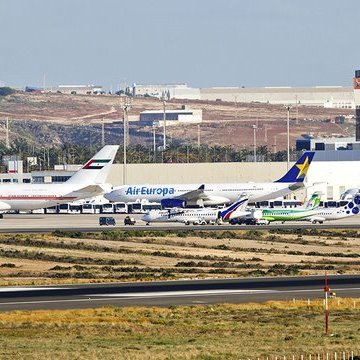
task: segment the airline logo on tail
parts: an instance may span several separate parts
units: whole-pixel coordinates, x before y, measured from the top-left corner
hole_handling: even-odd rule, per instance
[[[346,210],[346,214],[351,214],[351,213],[355,215],[359,214],[360,200],[360,194],[356,194],[354,197],[344,208]]]
[[[320,194],[316,192],[316,193],[313,194],[310,199],[307,203],[305,207],[307,209],[313,209],[319,207],[321,201]]]
[[[105,165],[111,161],[111,159],[90,159],[83,167],[83,169],[102,169]]]
[[[226,220],[230,219],[231,215],[243,204],[248,201],[248,198],[244,198],[237,201],[231,205],[223,211],[220,214],[221,219]]]
[[[277,182],[286,182],[290,183],[299,182],[303,182],[314,156],[315,152],[305,152],[292,167],[283,177],[276,181]]]

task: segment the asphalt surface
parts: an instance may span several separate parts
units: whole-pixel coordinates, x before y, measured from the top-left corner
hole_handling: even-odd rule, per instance
[[[313,299],[324,297],[324,277],[318,276],[311,276],[307,277],[245,278],[232,279],[146,282],[99,284],[73,285],[30,287],[0,287],[0,311],[23,310],[92,308],[108,305],[124,307],[129,306],[163,306],[228,303],[263,302],[271,300]],[[329,277],[329,284],[331,291],[336,293],[337,297],[360,297],[360,275],[335,275]]]
[[[121,283],[40,287],[0,287],[0,311],[19,310],[50,309],[91,308],[108,305],[121,306],[165,306],[222,303],[262,302],[271,300],[311,299],[324,297],[324,279],[320,277],[305,277],[265,278],[197,281],[179,281],[140,283]],[[125,215],[119,214],[113,215],[117,222],[117,226],[99,226],[99,215],[91,215],[53,214],[49,215],[33,214],[6,214],[0,221],[0,232],[11,233],[51,232],[56,230],[89,232],[118,229],[147,230],[182,230],[197,229],[201,230],[268,229],[280,228],[287,229],[312,228],[323,229],[332,228],[351,229],[360,227],[360,215],[319,225],[315,225],[305,222],[272,223],[268,226],[227,225],[187,226],[177,223],[166,223],[147,226],[140,220],[141,215],[134,215],[138,224],[134,226],[122,226]],[[330,276],[330,287],[338,296],[347,297],[360,297],[360,275],[352,276]]]
[[[189,225],[187,226],[181,223],[153,223],[147,226],[141,219],[141,214],[132,215],[136,220],[136,225],[132,226],[123,226],[125,214],[118,214],[103,215],[95,214],[53,214],[49,215],[35,214],[5,214],[3,219],[0,219],[0,232],[5,233],[48,232],[52,232],[56,230],[69,231],[91,232],[117,229],[122,230],[130,229],[135,230],[180,230],[198,229],[205,230],[226,230],[245,229],[247,230],[260,229],[264,230],[277,228],[288,229],[303,229],[307,228],[324,229],[334,228],[343,229],[355,229],[360,228],[360,216],[356,216],[343,219],[336,221],[330,221],[323,224],[312,224],[306,221],[288,222],[283,224],[278,222],[267,225],[230,225],[225,223],[221,225]],[[113,216],[116,221],[116,226],[99,226],[99,216]]]

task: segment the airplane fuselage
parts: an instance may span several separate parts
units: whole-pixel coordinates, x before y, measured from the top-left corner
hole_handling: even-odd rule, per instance
[[[271,222],[274,221],[291,221],[300,220],[311,216],[315,214],[316,214],[316,209],[308,209],[300,208],[298,209],[266,209],[262,210],[262,218]]]
[[[155,210],[151,211],[143,216],[142,220],[148,223],[153,222],[174,222],[191,223],[198,222],[203,220],[207,222],[216,221],[218,217],[219,210],[215,209],[209,209],[205,211],[190,209],[178,210],[180,211],[172,210],[174,211],[168,210]]]
[[[321,222],[334,220],[338,220],[352,216],[354,216],[358,214],[358,212],[354,212],[348,209],[344,209],[343,207],[341,208],[325,208],[317,209],[317,211],[311,216],[305,219],[314,222]]]
[[[78,190],[83,186],[80,184],[68,184],[64,183],[62,184],[4,184],[0,185],[0,210],[8,210],[12,209],[19,210],[29,210],[43,208],[53,206],[58,204],[71,202],[79,198],[73,192]]]
[[[236,183],[214,184],[205,184],[204,191],[205,199],[190,204],[209,205],[219,205],[236,201],[241,195],[245,195],[249,197],[250,202],[269,200],[287,195],[296,190],[304,186],[300,183],[275,183]],[[105,195],[105,197],[111,201],[128,202],[132,202],[144,200],[151,202],[160,202],[165,199],[181,197],[182,195],[199,188],[199,184],[160,184],[156,185],[150,185],[122,186]]]

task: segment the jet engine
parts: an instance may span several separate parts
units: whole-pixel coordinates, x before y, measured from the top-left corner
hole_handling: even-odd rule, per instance
[[[4,202],[0,202],[0,211],[4,211],[12,209],[10,208],[12,207],[8,204]]]
[[[175,207],[180,208],[184,208],[186,205],[186,201],[179,199],[164,199],[162,200],[161,201],[161,206],[164,208],[173,208]]]

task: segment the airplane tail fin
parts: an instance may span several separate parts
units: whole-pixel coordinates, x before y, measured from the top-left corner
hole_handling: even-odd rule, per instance
[[[344,207],[344,208],[348,214],[352,213],[352,214],[356,215],[360,213],[360,193],[356,193],[358,194],[354,194],[352,198]]]
[[[307,151],[309,152],[305,152],[290,169],[285,175],[276,181],[274,182],[299,183],[304,181],[304,180],[310,165],[313,159],[315,152]]]
[[[107,177],[119,146],[117,145],[106,145],[98,152],[79,170],[65,183],[86,184],[102,184],[106,183]]]
[[[320,194],[317,192],[315,192],[307,202],[305,205],[305,208],[308,209],[313,209],[317,208],[320,204],[321,198],[320,199]]]
[[[242,197],[240,198],[228,207],[221,211],[219,215],[221,215],[219,217],[223,220],[231,219],[230,218],[233,212],[241,210],[245,210],[246,207],[248,203],[249,199],[248,197]]]

